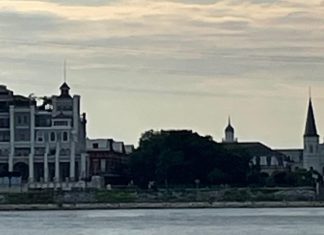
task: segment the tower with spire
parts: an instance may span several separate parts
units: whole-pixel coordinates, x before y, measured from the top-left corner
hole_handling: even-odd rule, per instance
[[[322,173],[321,165],[320,151],[319,136],[317,130],[312,100],[311,95],[309,98],[307,116],[306,121],[306,125],[304,135],[303,163],[303,167],[308,170],[311,169],[317,170],[320,173]]]
[[[224,143],[233,143],[237,142],[237,139],[235,137],[235,131],[231,124],[231,120],[229,116],[228,120],[228,124],[226,128],[225,129],[225,138],[223,140]]]

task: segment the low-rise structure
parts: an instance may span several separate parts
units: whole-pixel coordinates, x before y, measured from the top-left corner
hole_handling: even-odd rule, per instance
[[[90,176],[99,176],[103,178],[106,185],[109,184],[125,184],[129,183],[129,169],[128,167],[130,159],[130,155],[134,149],[134,145],[126,145],[122,142],[115,141],[112,139],[87,139],[87,151],[89,159],[89,172]]]
[[[225,137],[222,142],[223,147],[228,150],[251,156],[251,160],[250,164],[260,167],[261,172],[266,173],[270,175],[276,172],[286,171],[290,169],[291,162],[287,156],[283,153],[279,151],[274,150],[260,142],[239,142],[237,138],[235,138],[234,129],[229,120],[228,125],[225,129]]]
[[[276,151],[281,153],[287,156],[289,163],[290,161],[291,170],[293,170],[293,171],[298,169],[302,169],[303,167],[303,149],[276,149]]]

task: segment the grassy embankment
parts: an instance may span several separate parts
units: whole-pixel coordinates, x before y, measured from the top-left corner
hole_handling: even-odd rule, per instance
[[[314,189],[310,188],[221,188],[217,189],[180,189],[148,191],[130,189],[106,191],[86,191],[64,192],[45,191],[22,193],[0,193],[0,205],[13,204],[59,204],[96,203],[161,203],[165,202],[174,203],[205,202],[209,203],[220,202],[261,202],[265,201],[269,202],[292,201],[315,201],[315,196]]]

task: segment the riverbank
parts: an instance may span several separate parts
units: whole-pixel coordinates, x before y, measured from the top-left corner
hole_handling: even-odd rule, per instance
[[[313,188],[220,188],[218,189],[184,189],[178,190],[174,189],[170,190],[136,190],[132,189],[116,190],[74,191],[32,191],[24,193],[0,193],[0,211],[11,210],[74,210],[109,209],[166,209],[173,208],[177,209],[194,208],[272,208],[307,207],[324,207],[324,199],[322,203],[316,196]]]
[[[10,204],[0,205],[0,211],[15,211],[46,210],[105,210],[128,209],[196,209],[239,208],[304,208],[308,207],[313,208],[324,208],[324,202],[314,201],[304,201],[287,202],[284,201],[280,202],[217,202],[211,203],[203,202],[169,203],[97,203],[63,204]]]

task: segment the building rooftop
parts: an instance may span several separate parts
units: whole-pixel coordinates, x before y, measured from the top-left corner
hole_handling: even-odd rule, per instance
[[[241,150],[247,152],[249,155],[254,156],[272,156],[281,157],[285,157],[287,156],[277,151],[272,149],[264,144],[260,142],[242,142],[240,143],[221,143],[225,149],[230,150]]]
[[[70,90],[70,88],[66,82],[64,82],[60,87],[61,94],[57,97],[62,98],[72,98],[69,92]]]
[[[124,142],[120,141],[116,141],[112,139],[87,139],[87,150],[90,151],[112,151],[118,153],[122,153],[129,154],[133,152],[134,148],[134,146],[132,145],[125,145]]]

